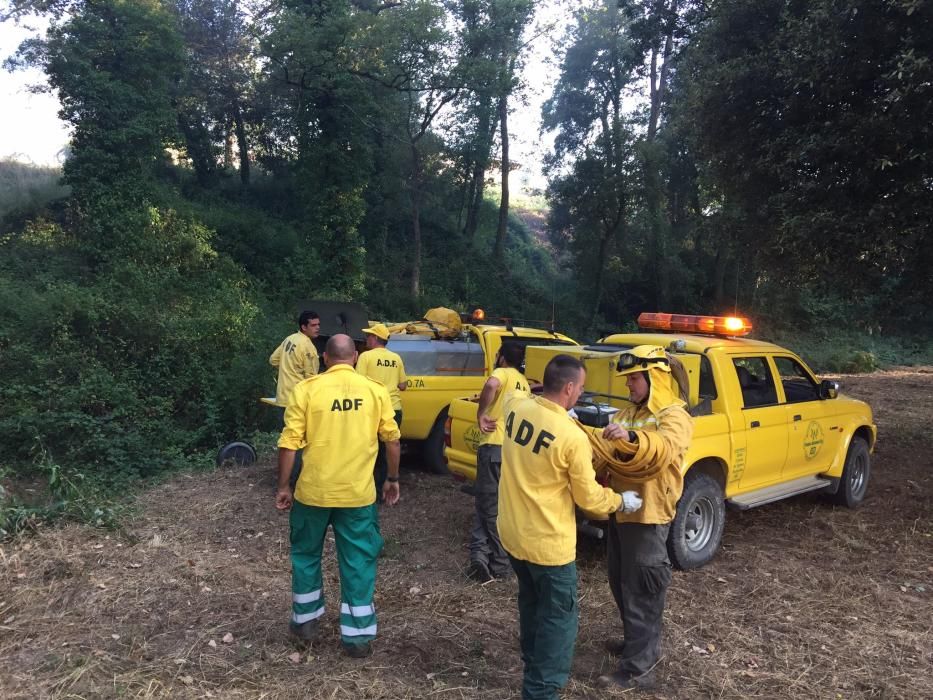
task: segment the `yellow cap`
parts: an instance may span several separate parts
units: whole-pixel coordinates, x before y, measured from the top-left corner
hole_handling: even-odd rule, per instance
[[[389,339],[389,332],[386,326],[381,323],[377,323],[368,328],[361,330],[365,333],[371,334],[383,340],[388,341]]]

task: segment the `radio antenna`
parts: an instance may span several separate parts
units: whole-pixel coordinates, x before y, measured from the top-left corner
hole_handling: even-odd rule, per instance
[[[733,311],[733,315],[738,315],[737,306],[739,292],[739,273],[741,261],[740,259],[737,259],[736,264],[736,273],[735,294],[735,298]]]
[[[557,284],[556,273],[552,280],[552,309],[550,327],[550,331],[552,334],[556,332],[556,288]]]

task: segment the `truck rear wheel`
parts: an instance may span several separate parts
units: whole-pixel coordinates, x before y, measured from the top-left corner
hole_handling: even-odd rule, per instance
[[[725,508],[722,488],[716,480],[707,474],[697,471],[689,471],[685,477],[683,493],[670,528],[667,545],[670,558],[674,566],[682,570],[699,568],[711,560],[720,546],[725,520]]]
[[[422,446],[422,457],[426,468],[429,472],[437,474],[447,474],[449,470],[444,456],[445,442],[445,425],[449,409],[445,408],[438,416]]]

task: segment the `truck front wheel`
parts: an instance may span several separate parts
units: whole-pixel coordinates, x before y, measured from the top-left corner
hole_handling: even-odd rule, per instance
[[[718,482],[706,473],[690,471],[685,477],[683,493],[670,528],[667,545],[670,558],[674,566],[682,570],[694,569],[704,565],[711,560],[720,546],[725,520],[725,511],[723,491]]]
[[[851,508],[857,508],[862,502],[866,494],[871,470],[871,456],[867,442],[861,437],[856,436],[852,440],[847,455],[842,475],[836,493],[831,496],[832,502]]]
[[[423,461],[428,471],[437,474],[447,474],[449,470],[444,456],[445,442],[445,424],[448,413],[447,407],[438,416],[422,446],[422,453]]]

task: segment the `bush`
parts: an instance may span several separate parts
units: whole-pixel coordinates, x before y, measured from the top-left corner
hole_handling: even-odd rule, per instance
[[[855,374],[870,373],[880,369],[880,364],[876,356],[871,352],[857,350],[852,351],[845,351],[837,353],[831,356],[826,363],[826,369],[831,372],[835,372],[847,374]]]
[[[263,390],[265,351],[273,341],[256,336],[260,301],[243,270],[212,248],[212,232],[194,221],[165,210],[150,209],[142,214],[143,230],[120,233],[121,246],[132,242],[132,249],[97,260],[93,273],[82,245],[54,223],[37,222],[21,235],[0,240],[0,372],[6,379],[0,389],[0,444],[17,471],[34,475],[42,471],[36,458],[37,451],[49,463],[67,465],[63,475],[88,474],[96,484],[145,477],[186,464],[192,452],[214,446],[252,419],[252,405]]]

